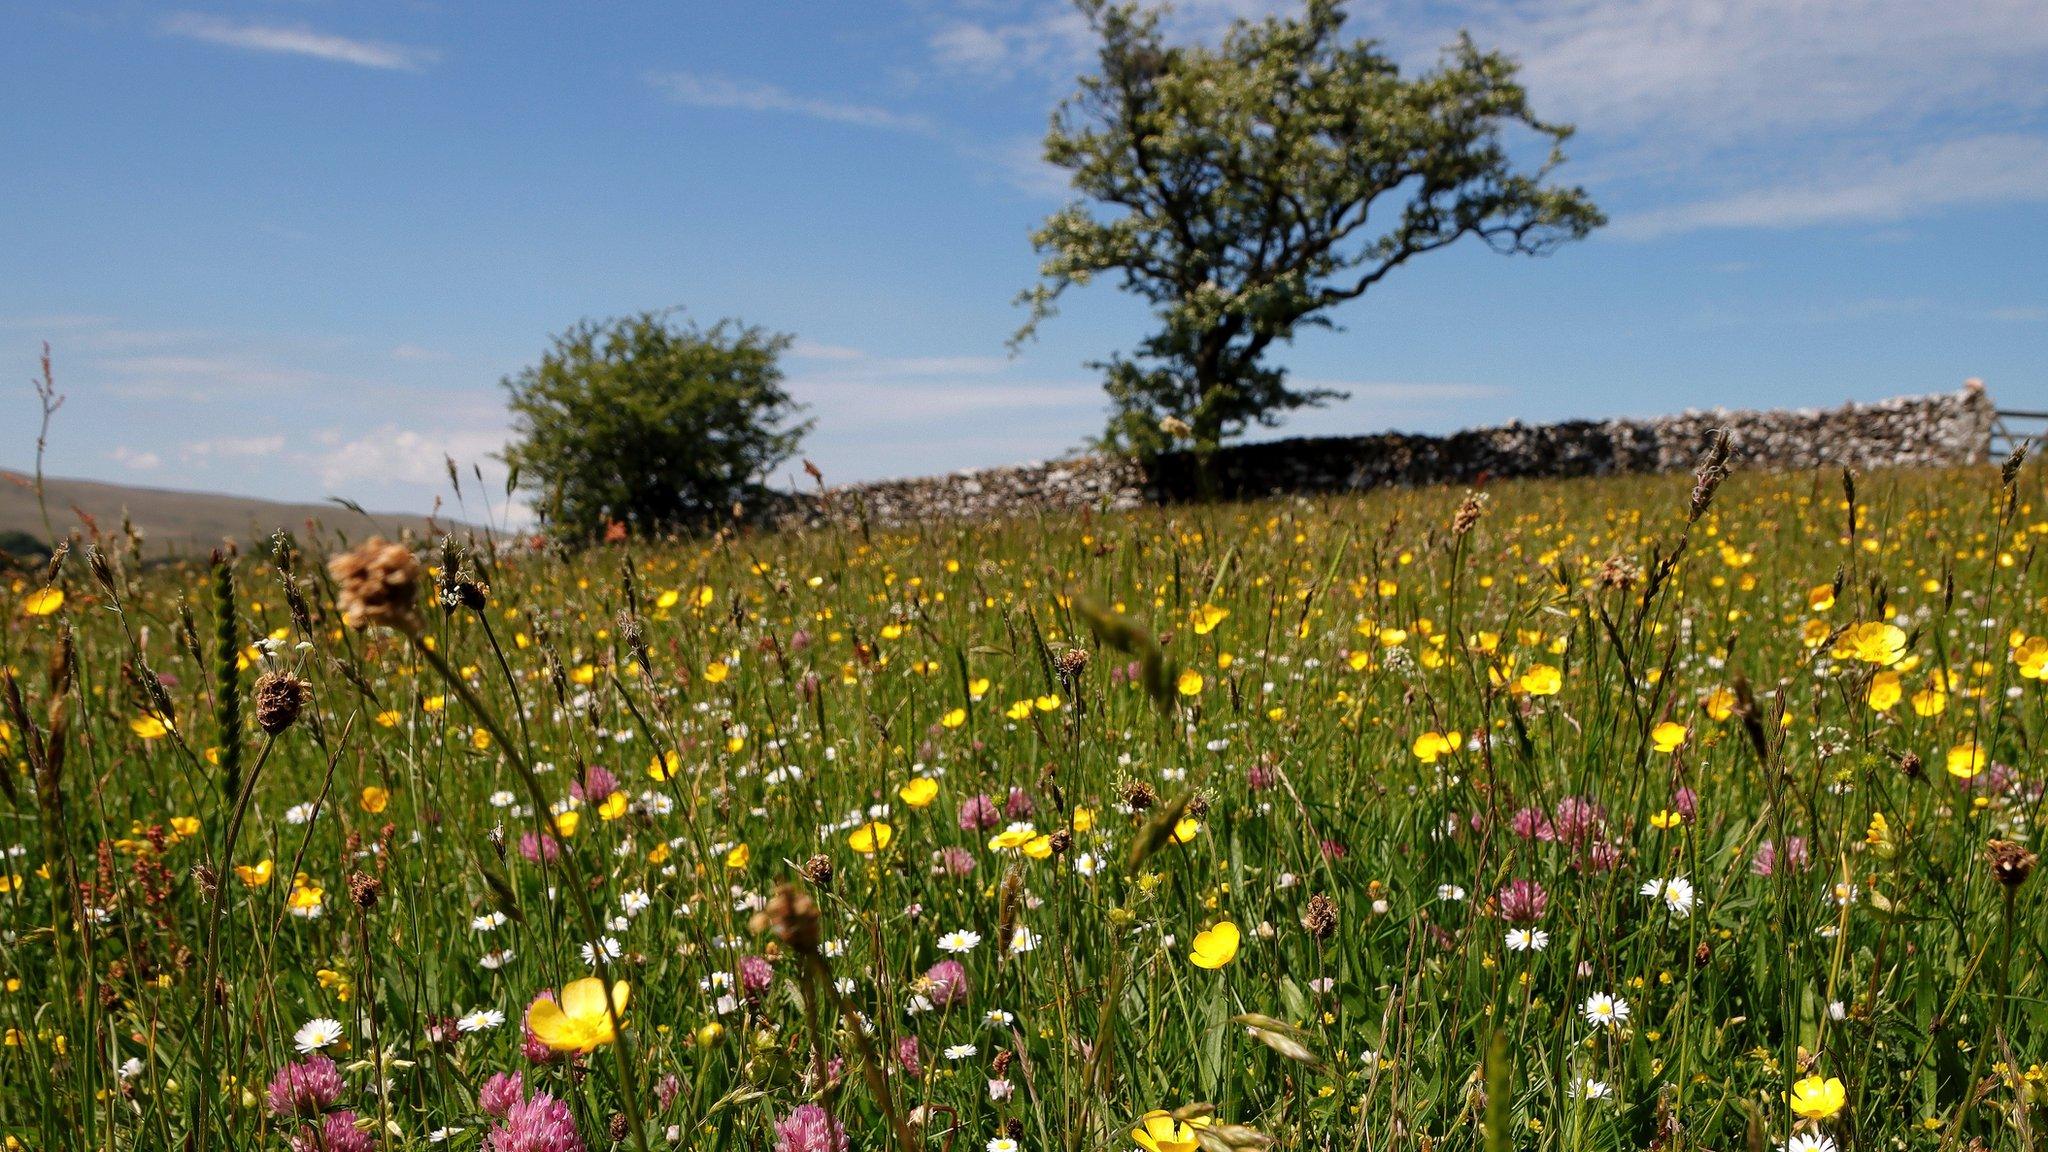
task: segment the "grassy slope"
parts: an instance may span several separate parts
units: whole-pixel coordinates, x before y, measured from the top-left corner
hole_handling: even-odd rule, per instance
[[[60,533],[82,523],[81,513],[95,520],[103,531],[118,531],[125,512],[144,534],[149,555],[203,553],[227,537],[245,544],[282,528],[303,532],[307,519],[317,519],[327,528],[356,539],[377,531],[390,536],[403,529],[424,535],[430,531],[428,517],[374,513],[367,516],[336,505],[286,503],[236,496],[53,478],[47,481],[48,504],[52,521]],[[43,522],[27,476],[0,470],[0,531],[17,530],[43,536]],[[460,525],[444,518],[437,522],[441,530]]]

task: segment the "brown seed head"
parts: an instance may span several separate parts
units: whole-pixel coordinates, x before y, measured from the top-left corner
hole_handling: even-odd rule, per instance
[[[415,606],[422,574],[419,563],[409,548],[374,537],[359,548],[329,558],[329,572],[338,585],[337,602],[349,627],[358,629],[380,624],[406,633],[418,630]]]
[[[823,854],[813,855],[799,870],[809,882],[822,889],[829,889],[836,873],[832,858]]]
[[[2015,842],[2001,839],[1992,839],[1987,844],[1987,854],[1993,872],[1999,882],[2009,888],[2016,888],[2028,878],[2038,861],[2038,855]]]
[[[1319,941],[1328,940],[1334,933],[1338,924],[1338,913],[1336,905],[1327,895],[1319,893],[1311,897],[1302,918],[1302,924],[1312,937]]]
[[[257,723],[267,734],[275,736],[290,728],[299,716],[303,706],[310,694],[310,687],[307,682],[289,673],[272,671],[259,678],[255,687]]]
[[[364,912],[374,911],[378,905],[381,894],[381,881],[374,875],[360,870],[351,873],[348,879],[348,885],[351,898],[355,905]]]
[[[778,940],[800,955],[816,955],[820,941],[820,920],[818,907],[807,892],[793,884],[785,882],[779,884],[757,919],[757,924],[770,930]]]

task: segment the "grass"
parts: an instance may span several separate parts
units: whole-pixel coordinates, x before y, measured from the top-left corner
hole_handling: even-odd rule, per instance
[[[1482,502],[1449,490],[963,525],[754,533],[563,552],[504,541],[430,555],[416,626],[346,628],[324,559],[345,542],[296,539],[230,564],[132,568],[120,543],[0,591],[5,872],[0,939],[0,1127],[10,1148],[578,1148],[829,1149],[842,1125],[852,1148],[1107,1149],[1554,1150],[2038,1146],[2048,959],[2028,845],[2041,801],[2048,594],[2033,548],[2048,529],[2035,472],[1964,471],[1838,476],[1737,476],[1721,486],[1642,478],[1497,485]],[[572,983],[595,975],[631,988],[617,1017]],[[552,990],[582,1036],[521,1021]],[[289,674],[310,685],[295,723],[279,720]]]

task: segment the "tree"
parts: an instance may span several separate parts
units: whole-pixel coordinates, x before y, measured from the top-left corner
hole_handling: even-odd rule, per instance
[[[1236,22],[1217,47],[1167,45],[1156,12],[1105,0],[1076,0],[1100,37],[1099,69],[1055,110],[1044,153],[1083,196],[1048,218],[1031,238],[1043,259],[1040,283],[1019,298],[1032,312],[1016,340],[1029,339],[1066,289],[1108,274],[1152,305],[1160,327],[1127,355],[1101,363],[1113,408],[1107,443],[1145,453],[1170,444],[1162,420],[1206,449],[1256,423],[1272,426],[1289,410],[1341,398],[1340,393],[1290,388],[1284,369],[1261,363],[1271,346],[1307,326],[1331,326],[1329,311],[1364,294],[1407,261],[1472,234],[1502,253],[1542,254],[1605,223],[1583,189],[1547,183],[1572,128],[1536,118],[1511,60],[1460,38],[1433,70],[1407,79],[1370,41],[1344,41],[1342,0],[1309,0],[1296,17]],[[1516,147],[1544,154],[1532,169],[1519,168],[1509,153]]]
[[[788,423],[801,410],[784,389],[778,360],[791,338],[727,320],[708,328],[671,323],[668,312],[650,312],[602,322],[584,321],[561,334],[539,364],[504,380],[515,421],[515,441],[503,455],[518,484],[535,495],[538,512],[554,531],[577,538],[595,536],[617,521],[640,533],[702,526],[762,494],[761,481],[794,452],[809,423]]]

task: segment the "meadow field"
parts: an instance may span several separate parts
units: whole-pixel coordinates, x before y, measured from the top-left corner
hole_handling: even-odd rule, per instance
[[[521,538],[404,548],[299,536],[225,563],[141,567],[116,538],[0,584],[1,773],[0,1124],[7,1149],[692,1149],[1228,1152],[1265,1147],[1372,1152],[2039,1148],[2048,1118],[2048,947],[2031,847],[2043,786],[2048,587],[2035,553],[2048,528],[2035,468],[1730,476],[1709,461],[1700,477],[1616,478],[901,528],[859,525],[562,549]]]

